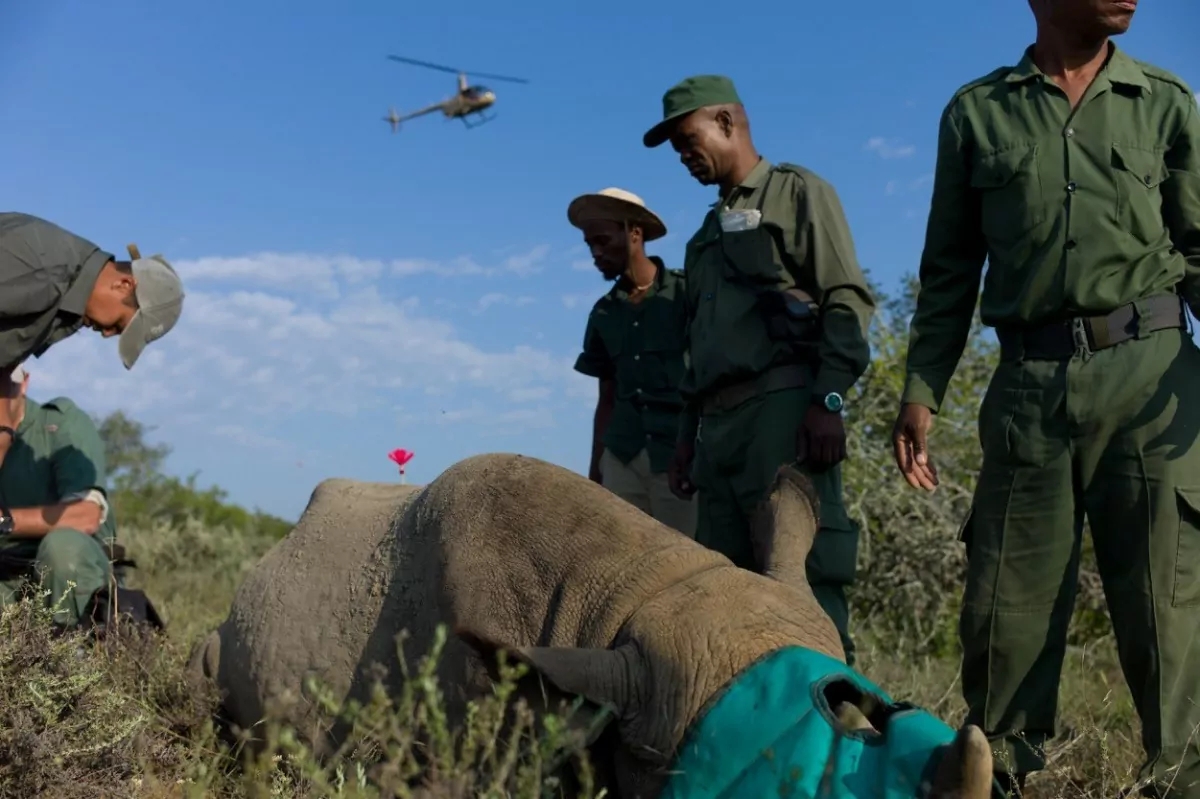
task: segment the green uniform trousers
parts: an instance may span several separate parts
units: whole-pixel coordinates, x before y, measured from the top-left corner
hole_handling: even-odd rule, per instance
[[[94,537],[70,528],[56,528],[40,539],[10,539],[0,544],[0,553],[31,564],[32,570],[27,576],[6,574],[0,580],[0,604],[9,604],[18,600],[25,589],[36,587],[40,578],[42,590],[49,589],[51,595],[46,599],[51,607],[58,605],[53,619],[58,625],[73,626],[80,621],[94,592],[107,584],[112,574],[111,564],[101,542]],[[0,564],[0,570],[9,570]]]
[[[969,562],[960,626],[963,649],[962,679],[969,721],[982,726],[1001,754],[996,769],[1019,773],[1044,768],[1042,746],[1054,733],[1059,680],[1076,590],[1084,515],[1090,523],[1097,561],[1125,677],[1141,720],[1146,756],[1141,777],[1165,777],[1172,766],[1180,767],[1171,796],[1200,796],[1200,760],[1195,728],[1200,724],[1200,422],[1200,351],[1184,331],[1164,331],[1064,362],[1004,357],[989,385],[978,419],[983,460],[971,511],[962,531]]]
[[[702,415],[692,472],[699,500],[696,541],[725,555],[741,568],[758,570],[752,547],[749,524],[755,509],[765,496],[780,466],[796,462],[796,435],[810,402],[811,390],[805,387],[764,393],[728,410]],[[849,519],[844,507],[840,465],[817,473],[809,473],[821,500],[821,523],[806,564],[809,582],[818,602],[833,621],[840,634],[848,664],[854,664],[854,646],[849,631],[849,609],[844,587],[853,583],[856,572],[858,529]]]

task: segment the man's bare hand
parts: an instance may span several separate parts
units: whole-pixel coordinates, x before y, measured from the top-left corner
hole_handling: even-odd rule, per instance
[[[696,492],[697,488],[692,482],[689,475],[694,457],[694,445],[690,443],[678,443],[676,449],[668,468],[668,482],[671,492],[677,497],[683,500],[688,500]]]
[[[927,435],[932,426],[932,411],[928,408],[917,404],[907,403],[901,406],[892,434],[895,460],[901,472],[912,487],[932,492],[938,485],[937,471],[929,457],[927,447]]]
[[[808,409],[796,436],[797,462],[803,464],[817,471],[831,467],[845,460],[847,454],[846,435],[843,418],[840,413],[830,411],[817,405],[812,405]]]

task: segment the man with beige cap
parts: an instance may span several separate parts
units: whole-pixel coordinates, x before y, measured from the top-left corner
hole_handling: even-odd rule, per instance
[[[129,246],[132,261],[120,261],[97,245],[43,219],[26,213],[4,212],[0,214],[0,376],[7,375],[19,363],[31,356],[40,357],[50,347],[86,326],[107,338],[119,334],[118,352],[125,368],[130,370],[147,344],[169,333],[180,317],[184,295],[179,277],[161,256],[140,257],[135,246]]]
[[[573,199],[567,213],[570,223],[581,230],[595,265],[605,280],[616,284],[592,306],[585,331],[583,349],[573,368],[600,381],[589,477],[653,517],[691,538],[696,526],[696,502],[672,494],[667,476],[683,405],[678,389],[686,368],[686,316],[683,272],[666,268],[661,258],[645,254],[645,243],[664,237],[667,227],[638,196],[616,187]]]

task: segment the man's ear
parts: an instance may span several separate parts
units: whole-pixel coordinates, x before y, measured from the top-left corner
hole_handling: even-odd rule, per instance
[[[524,699],[536,713],[570,713],[567,723],[571,730],[582,735],[586,746],[592,745],[605,729],[626,710],[629,694],[627,660],[631,653],[622,649],[613,650],[552,647],[508,648],[493,640],[464,628],[458,628],[455,634],[479,654],[492,681],[500,682],[499,655],[504,651],[508,663],[522,663],[528,668],[527,673],[517,680],[515,697]],[[580,696],[584,702],[573,711],[569,708]]]
[[[728,109],[722,108],[717,111],[714,116],[714,120],[726,138],[732,137],[734,129],[734,121],[731,114]]]

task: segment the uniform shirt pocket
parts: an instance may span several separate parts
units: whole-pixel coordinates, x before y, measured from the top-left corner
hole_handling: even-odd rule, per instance
[[[1165,147],[1119,143],[1113,143],[1111,151],[1111,163],[1116,194],[1116,217],[1123,228],[1131,233],[1140,241],[1147,244],[1157,241],[1165,232],[1162,214],[1161,184],[1168,179],[1170,174],[1164,159]]]
[[[970,184],[980,195],[982,229],[988,242],[1003,248],[1010,247],[1028,234],[1045,219],[1046,213],[1039,171],[1039,152],[1037,144],[1021,144],[981,154],[976,159],[971,167]]]
[[[735,281],[759,285],[773,285],[779,282],[783,266],[774,238],[780,228],[764,218],[755,229],[722,234],[720,241],[725,261],[725,276]]]

